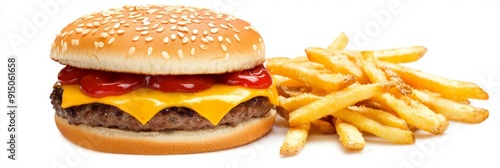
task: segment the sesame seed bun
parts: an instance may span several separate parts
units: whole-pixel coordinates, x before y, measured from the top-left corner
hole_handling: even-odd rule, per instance
[[[81,146],[98,151],[113,153],[128,154],[144,154],[148,155],[165,154],[178,154],[207,152],[227,149],[243,145],[252,142],[265,135],[272,127],[274,123],[276,114],[275,110],[271,110],[267,115],[260,118],[251,119],[241,123],[234,127],[226,126],[222,126],[215,129],[209,129],[193,131],[149,132],[138,132],[100,127],[92,127],[84,125],[77,125],[69,124],[67,120],[55,114],[55,119],[56,125],[62,134],[70,141]]]
[[[86,15],[67,25],[56,37],[51,50],[51,58],[59,63],[85,69],[156,75],[201,74],[216,74],[249,69],[261,64],[265,61],[265,55],[264,44],[260,35],[252,27],[249,23],[233,16],[204,9],[181,6],[169,6],[152,5],[148,6],[125,6],[121,8],[107,10]]]

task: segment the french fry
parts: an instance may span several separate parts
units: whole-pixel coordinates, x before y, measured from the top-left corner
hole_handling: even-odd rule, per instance
[[[436,112],[444,115],[447,119],[458,121],[472,123],[479,123],[487,119],[489,115],[489,111],[485,109],[471,106],[472,105],[463,104],[436,96],[436,94],[429,94],[426,92],[417,90],[413,90],[412,98],[418,100],[427,106],[431,109]]]
[[[315,62],[319,63],[323,65],[328,69],[334,72],[337,72],[345,74],[350,74],[356,77],[357,81],[362,84],[364,84],[368,82],[368,78],[367,77],[361,68],[357,66],[352,62],[351,62],[347,56],[343,55],[328,55],[327,51],[324,49],[316,47],[310,47],[305,50],[306,53],[309,60]]]
[[[329,73],[315,70],[306,68],[302,66],[298,66],[292,62],[276,63],[272,61],[268,61],[267,68],[271,73],[286,76],[303,82],[310,86],[321,89],[327,91],[334,91],[339,90],[352,84],[355,82],[355,78],[353,76],[336,73]]]
[[[336,130],[333,124],[331,123],[322,119],[318,119],[311,122],[311,125],[315,127],[321,132],[325,134],[332,134],[336,133]]]
[[[408,68],[400,65],[384,62],[380,61],[379,65],[386,67],[393,71],[397,73],[405,83],[415,88],[423,89],[438,93],[442,96],[454,100],[461,100],[474,99],[487,100],[489,97],[487,93],[474,83],[465,81],[454,80],[430,74],[420,71]]]
[[[402,129],[405,130],[409,130],[408,124],[402,119],[388,112],[381,110],[366,107],[362,106],[352,106],[348,107],[348,110],[357,112],[384,125]]]
[[[346,36],[344,32],[343,32],[339,34],[330,45],[326,48],[327,53],[332,54],[336,51],[342,50],[345,49],[349,41],[348,37]]]
[[[401,100],[388,93],[384,93],[372,97],[372,100],[374,100],[385,106],[390,108],[398,114],[398,116],[405,120],[407,123],[425,131],[438,135],[443,133],[448,127],[449,123],[447,119],[443,115],[434,113],[434,112],[424,105],[420,103],[405,96],[401,96]]]
[[[388,126],[385,126],[357,112],[346,109],[341,109],[332,114],[332,115],[341,120],[351,124],[357,128],[364,131],[369,132],[377,136],[398,144],[411,144],[415,143],[415,138],[412,132],[408,130],[405,130]]]
[[[294,127],[290,127],[290,128],[286,135],[285,140],[280,149],[280,154],[283,156],[292,156],[297,154],[304,146],[306,142],[308,136],[308,132],[310,128],[310,124],[309,123]]]
[[[322,98],[322,97],[313,94],[307,93],[296,96],[288,98],[284,98],[280,99],[280,106],[282,106],[284,108],[289,111],[293,111],[301,107],[313,102]]]
[[[290,113],[290,119],[289,121],[291,126],[296,126],[304,124],[319,119],[332,113],[336,111],[347,107],[358,102],[369,98],[375,95],[382,94],[386,85],[378,83],[376,84],[372,84],[360,85],[356,84],[339,91],[333,92],[321,99],[308,104]]]
[[[337,133],[339,136],[339,140],[343,146],[347,148],[347,149],[356,150],[362,150],[365,146],[366,142],[362,135],[362,133],[354,126],[348,123],[343,122],[339,119],[334,119],[334,123]]]
[[[363,70],[368,77],[371,83],[381,83],[388,82],[388,80],[384,72],[380,69],[377,66],[374,62],[372,53],[367,52],[362,56],[366,57],[364,59],[366,60],[362,61],[363,66]]]
[[[375,50],[371,51],[378,60],[390,62],[395,63],[404,63],[413,62],[418,60],[427,52],[427,48],[426,48],[422,46],[413,46],[411,47],[399,48],[380,50]],[[361,51],[364,52],[369,52],[367,51]]]

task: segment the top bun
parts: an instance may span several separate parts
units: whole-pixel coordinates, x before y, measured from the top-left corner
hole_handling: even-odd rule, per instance
[[[265,61],[265,55],[264,44],[261,37],[248,22],[227,14],[215,12],[209,9],[205,9],[182,6],[172,6],[150,5],[148,6],[125,6],[121,8],[107,10],[86,15],[67,25],[55,39],[52,45],[51,54],[52,59],[63,64],[86,69],[142,74],[161,75],[200,74],[216,74],[249,69],[261,64]]]

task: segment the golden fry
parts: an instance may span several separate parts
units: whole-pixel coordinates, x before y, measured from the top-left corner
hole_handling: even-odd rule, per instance
[[[429,94],[426,92],[415,90],[413,92],[412,98],[418,100],[427,106],[431,109],[436,112],[444,115],[448,119],[457,121],[473,123],[479,123],[487,119],[489,115],[489,111],[485,109],[471,106],[471,105],[459,103],[451,100],[445,99],[440,97],[435,94]]]
[[[321,89],[327,91],[334,91],[339,90],[352,84],[355,82],[355,78],[353,76],[336,73],[331,73],[306,68],[302,66],[298,66],[292,62],[288,61],[289,62],[284,62],[278,63],[274,61],[269,61],[267,64],[267,68],[271,73],[286,76],[293,79],[299,80],[305,83],[310,86]]]
[[[290,128],[286,135],[285,140],[280,149],[280,154],[283,156],[292,156],[297,154],[304,146],[306,142],[308,134],[308,132],[310,128],[310,124],[308,123],[295,127],[290,127]]]
[[[449,123],[447,119],[443,115],[434,113],[434,112],[424,105],[416,101],[405,96],[402,96],[398,99],[392,95],[388,93],[385,93],[374,96],[372,99],[387,107],[391,108],[394,111],[403,119],[408,123],[418,128],[431,133],[436,134],[442,134],[448,127]]]
[[[384,62],[379,62],[379,65],[386,67],[397,73],[405,83],[415,88],[423,89],[438,93],[443,97],[455,100],[479,99],[483,100],[487,100],[489,97],[487,93],[474,83],[465,81],[454,80],[430,74],[420,71],[409,68],[400,65]]]
[[[363,137],[361,132],[354,126],[348,123],[343,122],[339,119],[334,119],[334,123],[338,136],[339,134],[339,139],[342,145],[348,149],[355,150],[362,150],[365,146],[366,143],[364,138]]]
[[[368,82],[368,78],[360,67],[356,66],[356,64],[350,61],[348,57],[344,55],[328,55],[327,51],[324,49],[316,47],[310,47],[305,50],[306,53],[309,60],[315,62],[319,63],[323,65],[328,69],[334,72],[337,72],[345,74],[350,74],[354,76],[355,76],[359,83],[364,84]]]
[[[332,54],[336,51],[339,51],[345,49],[349,41],[348,37],[346,36],[344,32],[341,32],[334,40],[326,49],[327,53]]]
[[[301,107],[313,102],[322,98],[322,97],[313,94],[307,93],[293,97],[280,99],[280,106],[281,106],[287,110],[289,111],[293,111]]]
[[[312,125],[315,127],[321,132],[325,134],[332,134],[336,133],[336,130],[333,124],[329,122],[321,119],[318,120],[312,121],[311,124]]]
[[[354,111],[359,113],[384,125],[393,127],[398,128],[405,130],[409,130],[409,129],[408,125],[404,119],[399,118],[391,113],[381,110],[371,108],[362,106],[351,106],[347,108],[351,111]]]
[[[380,50],[375,50],[371,51],[375,57],[379,60],[384,61],[395,63],[404,63],[413,62],[419,60],[427,51],[426,47],[420,46],[411,46],[413,47],[399,48]],[[364,52],[368,52],[366,51],[361,51]]]
[[[358,102],[369,98],[375,95],[382,94],[386,85],[378,83],[377,84],[355,85],[350,86],[342,90],[334,92],[328,95],[323,98],[308,104],[290,113],[290,119],[289,121],[291,126],[296,126],[304,124],[319,119],[332,113],[336,111],[347,107]]]
[[[405,130],[388,126],[385,126],[357,112],[346,109],[341,109],[332,114],[335,117],[341,120],[349,123],[353,125],[357,128],[364,131],[369,132],[377,136],[398,144],[412,144],[415,142],[415,138],[412,132],[408,130]]]

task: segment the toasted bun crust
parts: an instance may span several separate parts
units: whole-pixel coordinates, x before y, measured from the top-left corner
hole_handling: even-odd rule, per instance
[[[60,131],[69,141],[89,149],[105,152],[127,154],[143,154],[147,155],[164,154],[173,154],[196,153],[214,151],[231,148],[243,145],[258,139],[267,133],[272,127],[274,123],[276,114],[275,110],[272,110],[264,117],[249,120],[240,124],[235,127],[221,127],[214,129],[195,131],[181,131],[159,132],[137,132],[99,127],[92,127],[84,125],[75,125],[69,124],[67,120],[55,115],[55,121],[57,126]]]
[[[63,64],[80,68],[120,72],[157,75],[162,74],[166,75],[173,74],[214,74],[249,69],[261,64],[265,61],[264,44],[260,35],[252,27],[249,23],[233,16],[204,9],[181,6],[169,6],[151,5],[149,6],[125,6],[121,8],[107,10],[86,15],[67,25],[57,36],[52,44],[51,55],[52,59]]]

